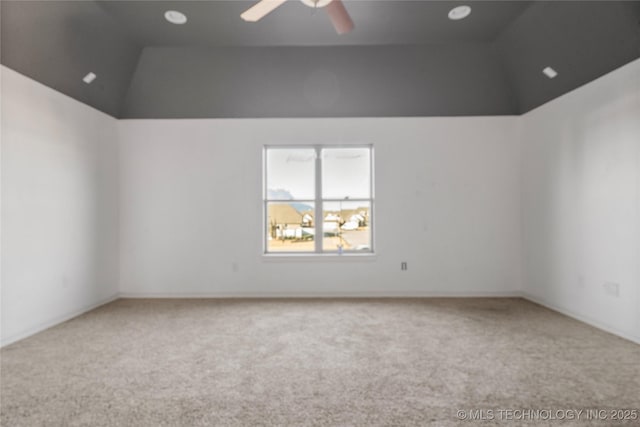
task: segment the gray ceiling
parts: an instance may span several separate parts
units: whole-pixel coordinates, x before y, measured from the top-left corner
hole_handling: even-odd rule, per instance
[[[291,0],[256,24],[244,23],[238,15],[254,3],[245,1],[0,1],[2,64],[113,116],[123,118],[287,117],[434,116],[521,114],[640,57],[640,1],[526,1],[344,1],[357,27],[352,33],[338,37],[323,10],[312,10],[296,0]],[[455,22],[446,18],[452,6],[469,3],[473,10],[469,18]],[[168,9],[180,10],[190,18],[184,26],[170,25],[162,16]],[[550,81],[540,71],[551,64],[560,74]],[[80,79],[91,70],[99,76],[90,86]]]
[[[195,47],[238,46],[324,46],[347,45],[402,45],[465,42],[490,42],[529,5],[529,1],[508,2],[498,1],[481,2],[473,11],[473,19],[457,22],[447,19],[448,12],[455,3],[447,1],[353,1],[345,0],[346,7],[356,23],[357,31],[341,36],[335,32],[324,10],[311,8],[296,0],[290,0],[255,25],[240,20],[240,14],[257,1],[236,0],[232,1],[100,1],[99,5],[124,27],[134,40],[144,46],[186,46]],[[169,9],[178,9],[190,17],[186,26],[170,26],[163,18],[163,12]]]

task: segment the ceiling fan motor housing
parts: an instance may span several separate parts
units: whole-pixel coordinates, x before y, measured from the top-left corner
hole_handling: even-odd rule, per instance
[[[308,6],[312,8],[321,8],[326,6],[333,0],[301,0],[301,2]]]

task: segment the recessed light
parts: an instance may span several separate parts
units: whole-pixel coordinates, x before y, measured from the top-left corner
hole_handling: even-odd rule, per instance
[[[558,74],[554,69],[548,66],[549,67],[544,68],[542,72],[549,78],[551,79],[556,77]]]
[[[166,20],[171,23],[179,25],[187,23],[187,19],[186,15],[178,11],[172,10],[167,10],[164,15]]]
[[[83,81],[87,84],[89,84],[94,81],[96,77],[97,77],[95,73],[91,72],[90,72],[85,76],[83,77]]]
[[[471,7],[466,5],[462,5],[451,9],[448,15],[449,19],[454,20],[460,20],[466,18],[471,12]]]

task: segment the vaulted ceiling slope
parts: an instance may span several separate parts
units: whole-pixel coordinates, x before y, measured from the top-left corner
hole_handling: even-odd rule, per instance
[[[242,21],[238,15],[253,4],[249,1],[22,1],[4,0],[0,1],[2,64],[117,118],[314,117],[519,115],[640,57],[640,1],[344,1],[357,27],[350,34],[337,36],[325,14],[291,0],[256,24]],[[451,22],[446,15],[452,7],[467,3],[473,8],[469,18]],[[187,14],[186,25],[173,25],[164,20],[164,11],[174,9]],[[549,80],[541,71],[549,65],[560,74]],[[90,71],[98,76],[92,84],[85,84],[81,79]]]

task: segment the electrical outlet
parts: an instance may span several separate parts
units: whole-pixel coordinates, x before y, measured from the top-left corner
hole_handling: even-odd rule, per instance
[[[407,266],[407,262],[401,262],[401,270],[403,270],[403,271],[408,269]]]
[[[606,294],[611,296],[618,297],[619,297],[619,284],[612,282],[605,282],[603,285],[604,290]]]

